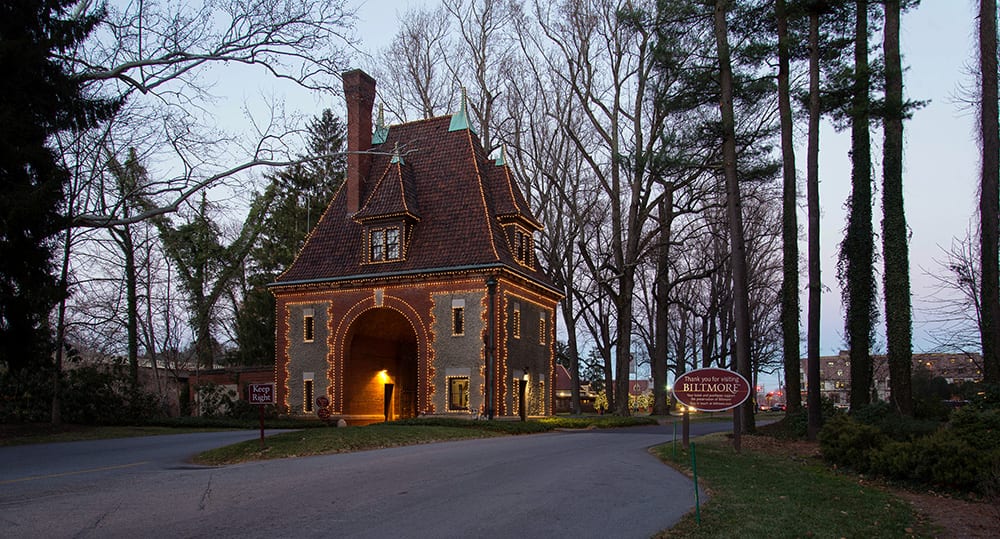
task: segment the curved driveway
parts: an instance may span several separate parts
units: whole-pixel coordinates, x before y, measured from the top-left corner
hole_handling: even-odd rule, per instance
[[[185,464],[185,459],[207,447],[255,437],[253,432],[183,435],[0,448],[0,537],[426,537],[646,537],[671,526],[694,505],[692,482],[648,454],[647,447],[672,440],[671,426],[560,432],[536,435],[450,442],[344,454],[260,462],[224,467],[201,467]],[[692,424],[693,434],[730,429],[728,423]]]

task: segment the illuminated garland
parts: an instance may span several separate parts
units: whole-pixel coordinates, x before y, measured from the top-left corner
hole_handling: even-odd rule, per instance
[[[276,342],[276,349],[285,348],[275,365],[275,377],[281,381],[281,399],[286,405],[290,394],[291,330],[291,310],[294,305],[327,303],[327,394],[331,399],[331,412],[343,416],[345,402],[344,367],[350,345],[347,339],[350,327],[365,313],[373,309],[386,308],[394,310],[409,322],[417,339],[418,413],[434,414],[436,410],[434,398],[438,388],[434,382],[437,372],[436,364],[437,316],[434,310],[436,298],[443,296],[480,294],[480,314],[483,343],[489,326],[488,295],[484,289],[482,272],[456,271],[411,276],[401,283],[390,284],[386,278],[363,279],[334,288],[329,283],[276,287],[275,294],[284,305],[285,316],[278,322],[285,327],[277,332],[285,339],[284,343]],[[515,273],[499,269],[498,292],[504,300],[495,314],[498,331],[494,342],[496,361],[494,373],[496,381],[497,411],[501,416],[510,408],[507,402],[510,396],[506,316],[509,302],[517,300],[536,306],[552,322],[546,325],[547,347],[548,378],[554,380],[555,309],[557,301],[548,289],[541,288]],[[480,346],[479,374],[481,403],[486,407],[485,366],[486,346]],[[543,413],[551,413],[555,384],[542,384],[539,389],[548,396]],[[410,302],[426,304],[427,312],[423,316]],[[461,279],[448,280],[444,275],[462,276]],[[469,410],[474,408],[470,397]]]

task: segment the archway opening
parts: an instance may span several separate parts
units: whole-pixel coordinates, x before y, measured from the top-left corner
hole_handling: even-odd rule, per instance
[[[416,415],[416,398],[418,386],[416,334],[410,322],[399,312],[385,307],[368,311],[357,318],[350,327],[348,335],[348,354],[345,362],[344,411],[346,415],[362,421],[374,421],[412,417]]]

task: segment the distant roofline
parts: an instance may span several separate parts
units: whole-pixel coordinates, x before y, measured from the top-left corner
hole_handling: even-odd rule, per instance
[[[365,279],[372,279],[398,277],[425,274],[432,274],[453,272],[498,269],[510,271],[519,275],[532,283],[556,293],[561,297],[564,293],[554,287],[542,282],[531,276],[509,265],[501,263],[455,266],[425,269],[416,269],[399,271],[348,275],[346,276],[305,279],[283,282],[273,282],[266,285],[267,288],[313,284],[332,283]]]

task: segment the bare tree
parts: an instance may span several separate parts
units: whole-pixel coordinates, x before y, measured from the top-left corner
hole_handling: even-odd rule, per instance
[[[104,32],[62,57],[89,92],[118,100],[124,104],[117,120],[103,127],[106,138],[116,139],[130,136],[122,133],[134,129],[148,131],[144,146],[137,147],[140,158],[158,163],[169,161],[179,164],[180,173],[166,173],[169,179],[161,177],[159,167],[150,170],[153,181],[144,195],[157,201],[154,207],[125,219],[114,213],[79,212],[73,219],[74,226],[102,227],[141,221],[152,216],[177,211],[183,201],[220,180],[258,166],[288,164],[298,141],[289,139],[299,128],[284,121],[280,106],[264,112],[272,117],[262,120],[246,110],[251,122],[243,137],[225,135],[216,119],[217,100],[211,80],[238,66],[261,71],[295,87],[318,91],[336,92],[346,56],[343,50],[353,42],[349,34],[355,17],[344,0],[318,3],[302,0],[237,1],[226,3],[179,4],[144,1],[107,7]],[[90,2],[82,2],[79,10],[94,9]]]
[[[449,112],[456,101],[457,84],[447,69],[446,61],[451,49],[448,13],[443,6],[436,9],[413,8],[401,15],[399,30],[389,46],[379,54],[373,70],[379,81],[379,93],[389,112],[401,121],[406,121],[412,117],[429,118]]]
[[[587,2],[561,2],[553,5],[536,3],[535,12],[544,33],[552,45],[549,63],[560,66],[557,72],[573,90],[574,102],[587,121],[587,133],[580,132],[567,125],[567,134],[574,142],[596,178],[609,205],[608,240],[602,254],[583,252],[587,265],[613,303],[617,318],[615,332],[615,388],[613,406],[615,413],[628,415],[628,384],[636,267],[653,238],[645,230],[655,197],[654,183],[647,166],[663,120],[649,103],[651,89],[647,86],[652,68],[649,31],[618,18],[619,12],[639,8],[637,3],[594,0]],[[590,138],[596,137],[596,146]]]
[[[523,20],[520,2],[515,0],[443,0],[443,5],[454,20],[458,31],[458,44],[453,58],[449,57],[448,65],[454,79],[469,90],[469,106],[476,120],[481,143],[488,153],[497,149],[499,144],[497,134],[504,129],[501,123],[501,94],[511,80],[509,73],[519,62],[518,52],[518,34]]]
[[[574,382],[571,391],[571,411],[580,414],[581,346],[577,328],[586,311],[580,308],[580,299],[577,290],[585,288],[583,263],[578,250],[587,218],[597,203],[597,190],[583,160],[561,126],[581,121],[571,106],[570,91],[546,70],[539,67],[534,51],[534,43],[525,28],[519,41],[524,58],[517,69],[507,70],[512,79],[505,81],[505,109],[509,115],[508,129],[498,134],[508,150],[503,156],[512,160],[513,168],[543,228],[538,248],[542,264],[554,283],[564,294],[560,308],[567,338],[566,357],[569,372]]]
[[[974,353],[981,350],[982,321],[980,263],[981,258],[979,254],[980,244],[970,230],[963,239],[954,239],[947,250],[942,248],[944,258],[935,260],[940,270],[924,272],[935,281],[935,289],[929,301],[931,306],[928,310],[929,320],[938,326],[930,334],[937,343],[937,347],[943,350],[959,350],[973,358]]]
[[[65,204],[67,221],[73,229],[122,227],[177,211],[188,198],[261,165],[280,166],[291,162],[298,131],[294,119],[287,119],[277,104],[265,112],[266,119],[246,108],[251,125],[240,135],[226,134],[218,115],[219,98],[214,92],[212,79],[258,70],[294,87],[318,91],[335,91],[344,61],[354,17],[345,0],[317,3],[301,0],[234,1],[193,4],[146,1],[100,6],[86,0],[78,4],[74,17],[99,13],[103,22],[101,28],[75,49],[61,51],[58,57],[88,94],[118,102],[117,114],[94,129],[74,134],[75,139],[59,141],[62,147],[76,146],[83,149],[63,152],[77,184],[74,196]],[[135,148],[141,161],[150,163],[150,181],[143,184],[143,191],[123,192],[118,200],[108,200],[105,194],[119,192],[114,186],[105,186],[107,157],[123,161],[128,148]],[[72,238],[79,233],[72,230],[66,232],[63,262],[63,285],[69,287]],[[127,211],[127,200],[140,195],[151,203],[141,211]],[[65,333],[62,304],[57,323],[57,346],[60,351]],[[57,356],[53,418],[58,418],[58,381],[61,370]],[[252,192],[244,186],[235,192]]]

